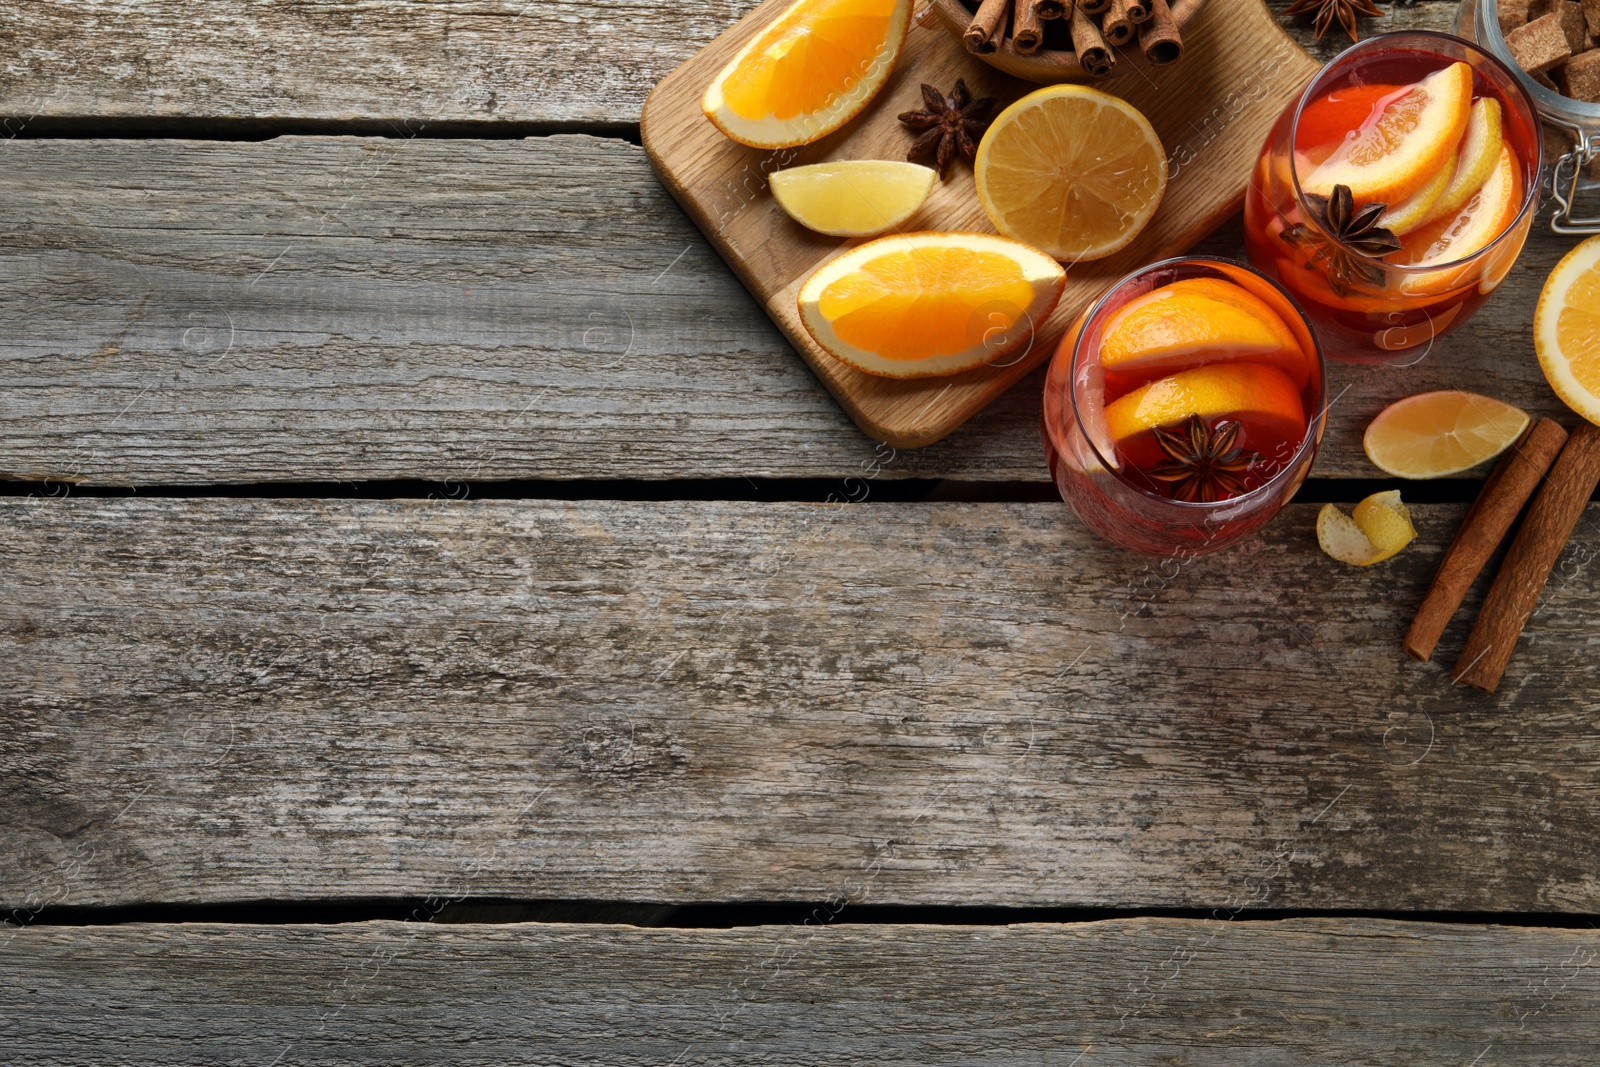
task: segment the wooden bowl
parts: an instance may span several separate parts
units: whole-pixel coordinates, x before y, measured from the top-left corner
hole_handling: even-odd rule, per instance
[[[1078,64],[1076,53],[1070,50],[1049,50],[1042,48],[1031,55],[1014,51],[1011,40],[1007,39],[994,53],[974,57],[1012,76],[1035,83],[1092,82],[1104,80],[1091,75]],[[962,38],[973,17],[973,12],[959,0],[932,0],[932,8],[963,49]],[[1205,0],[1169,0],[1172,17],[1181,30],[1204,6]],[[1138,47],[1117,48],[1117,74],[1127,70],[1130,64],[1143,68],[1160,69],[1147,61]],[[1059,21],[1046,24],[1047,33],[1057,34],[1066,28]]]

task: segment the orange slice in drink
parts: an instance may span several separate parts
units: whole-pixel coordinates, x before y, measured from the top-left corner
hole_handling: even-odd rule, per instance
[[[1105,407],[1104,428],[1116,447],[1133,467],[1143,467],[1160,461],[1162,453],[1152,434],[1156,428],[1173,425],[1195,414],[1203,419],[1226,418],[1241,423],[1247,439],[1298,441],[1305,435],[1306,422],[1300,389],[1282,370],[1268,364],[1226,363],[1203,366],[1165,377],[1130,391]]]
[[[710,84],[701,106],[710,121],[734,141],[760,148],[784,148],[810,143],[836,130],[860,112],[885,83],[903,47],[912,14],[912,0],[798,0],[739,51]]]
[[[1459,212],[1475,192],[1480,189],[1493,173],[1499,160],[1503,141],[1502,112],[1500,103],[1492,97],[1482,97],[1473,103],[1466,132],[1463,137],[1447,188],[1423,221],[1427,222]]]
[[[1551,273],[1544,286],[1534,317],[1534,335],[1538,361],[1552,388],[1565,404],[1589,421],[1600,425],[1600,237],[1592,237],[1569,252]]]
[[[983,234],[926,232],[886,237],[855,247],[825,264],[809,277],[797,295],[802,322],[819,345],[842,361],[870,374],[900,379],[958,373],[988,363],[1014,363],[1017,349],[1033,343],[1065,286],[1065,272],[1057,262],[1033,248],[1006,238]]]
[[[1306,191],[1329,196],[1336,185],[1349,186],[1358,206],[1378,202],[1396,206],[1443,170],[1452,166],[1471,112],[1473,81],[1471,67],[1460,61],[1431,74],[1381,107],[1361,128],[1349,134],[1343,144],[1302,183]]]
[[[1449,188],[1454,174],[1454,167],[1447,166],[1442,168],[1420,188],[1396,205],[1388,208],[1380,217],[1377,225],[1399,236],[1409,233],[1423,225],[1426,221],[1438,215],[1437,206]]]
[[[1281,317],[1260,298],[1238,286],[1218,279],[1196,278],[1177,281],[1130,301],[1110,318],[1102,334],[1100,361],[1105,370],[1145,378],[1167,375],[1202,364],[1245,362],[1271,365],[1288,375],[1299,391],[1311,375],[1304,351]]]
[[[1430,223],[1401,238],[1403,248],[1386,261],[1401,266],[1428,267],[1453,263],[1478,253],[1495,241],[1516,219],[1522,200],[1522,182],[1519,162],[1510,144],[1503,144],[1494,171],[1457,213]],[[1409,295],[1423,293],[1442,294],[1472,280],[1474,267],[1470,265],[1406,276],[1401,289]]]

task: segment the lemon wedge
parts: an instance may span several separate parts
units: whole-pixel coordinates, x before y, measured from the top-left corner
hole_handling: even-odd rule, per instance
[[[937,176],[933,169],[913,163],[881,160],[852,160],[814,164],[777,171],[768,180],[775,200],[786,213],[798,223],[820,234],[849,237],[873,236],[898,227],[912,217],[927,198]]]

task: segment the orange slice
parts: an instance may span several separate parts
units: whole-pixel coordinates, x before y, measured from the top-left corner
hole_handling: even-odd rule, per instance
[[[1305,354],[1286,324],[1264,301],[1238,286],[1218,279],[1195,278],[1177,281],[1130,301],[1110,318],[1103,332],[1099,359],[1104,369],[1147,378],[1170,374],[1205,363],[1249,362],[1273,365],[1289,376],[1299,391],[1310,376]]]
[[[1488,180],[1498,163],[1503,142],[1502,111],[1500,103],[1492,97],[1482,97],[1473,103],[1466,132],[1463,136],[1449,184],[1423,221],[1427,222],[1459,212],[1475,192]]]
[[[1019,242],[994,235],[926,232],[886,237],[855,247],[825,264],[808,278],[797,295],[802,322],[819,345],[842,361],[870,374],[900,379],[954,374],[1008,357],[1022,345],[1032,344],[1065,286],[1065,272],[1055,260]]]
[[[1374,465],[1390,475],[1412,479],[1438,478],[1460,473],[1497,456],[1516,441],[1531,420],[1520,408],[1487,396],[1456,390],[1444,390],[1416,394],[1389,405],[1369,424],[1362,441],[1367,456]]]
[[[1129,244],[1149,222],[1163,198],[1167,179],[1166,156],[1156,132],[1142,113],[1122,99],[1086,86],[1063,84],[1040,89],[1017,101],[998,116],[980,142],[974,166],[976,189],[983,208],[999,232],[1028,243],[1064,262],[1105,257]]]
[[[1467,258],[1486,248],[1514,222],[1521,206],[1522,188],[1520,165],[1510,145],[1503,144],[1494,171],[1457,213],[1428,224],[1402,238],[1402,249],[1388,258],[1387,262],[1403,266],[1425,267],[1442,266]],[[1403,291],[1441,294],[1466,280],[1472,268],[1465,267],[1409,275],[1402,284]]]
[[[713,124],[735,141],[758,148],[787,148],[812,142],[838,129],[857,114],[884,85],[902,49],[911,21],[912,0],[797,0],[770,25],[744,46],[713,80],[703,97],[702,109]]]
[[[1444,169],[1452,166],[1470,115],[1473,85],[1471,67],[1459,61],[1432,74],[1391,100],[1359,129],[1352,132],[1327,161],[1314,169],[1303,185],[1306,191],[1328,196],[1339,183],[1349,187],[1358,205],[1380,202],[1396,206]]]
[[[1600,424],[1600,237],[1590,237],[1566,255],[1548,277],[1534,315],[1534,337],[1539,364],[1551,386],[1562,401],[1588,421]]]
[[[1106,406],[1103,421],[1109,438],[1135,468],[1159,461],[1161,453],[1151,431],[1195,415],[1205,419],[1227,417],[1243,424],[1247,437],[1259,433],[1265,439],[1296,441],[1304,436],[1306,421],[1299,388],[1278,368],[1264,364],[1226,363],[1203,366],[1165,377],[1132,390]]]
[[[1389,208],[1379,217],[1378,226],[1389,230],[1397,236],[1402,236],[1418,228],[1431,218],[1438,217],[1437,206],[1450,186],[1454,175],[1454,167],[1446,166],[1441,168],[1422,186],[1398,204]]]

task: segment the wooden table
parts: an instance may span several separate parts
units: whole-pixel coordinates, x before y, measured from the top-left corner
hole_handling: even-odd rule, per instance
[[[0,89],[13,138],[0,143],[0,475],[5,476],[0,841],[0,1060],[8,1064],[639,1063],[1592,1064],[1600,1035],[1600,752],[1593,596],[1600,512],[1590,507],[1495,697],[1449,684],[1482,582],[1428,666],[1404,658],[1398,642],[1476,481],[1408,486],[1420,540],[1387,566],[1347,570],[1316,551],[1312,518],[1321,501],[1351,502],[1378,486],[1358,432],[1388,400],[1432,387],[1465,386],[1566,420],[1532,358],[1528,320],[1543,276],[1569,244],[1541,232],[1485,311],[1409,369],[1334,368],[1332,430],[1301,500],[1246,547],[1177,567],[1107,549],[1052,497],[1037,442],[1037,375],[937,447],[897,453],[856,432],[657,184],[637,143],[638,108],[653,83],[748,9],[750,0],[588,6],[561,0],[256,0],[14,0],[0,9]],[[1448,27],[1453,5],[1427,0],[1365,27]],[[1236,221],[1204,247],[1239,256]]]

